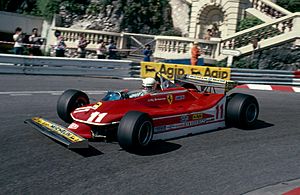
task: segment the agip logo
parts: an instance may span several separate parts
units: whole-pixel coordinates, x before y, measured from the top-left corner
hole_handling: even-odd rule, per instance
[[[150,77],[154,78],[156,72],[159,72],[164,75],[169,79],[174,79],[174,75],[179,75],[190,74],[194,75],[210,77],[223,79],[228,80],[230,79],[230,68],[217,67],[199,66],[190,66],[178,64],[168,64],[162,63],[146,62],[142,62],[141,65],[141,77],[146,78],[146,77]]]

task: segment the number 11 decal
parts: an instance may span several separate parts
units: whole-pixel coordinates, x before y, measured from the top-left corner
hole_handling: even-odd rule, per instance
[[[107,114],[108,113],[93,112],[87,120],[89,122],[94,122],[92,121],[97,122],[101,122],[101,121]]]
[[[224,118],[223,114],[224,116],[224,104],[220,104],[222,105],[217,105],[216,110],[216,119],[223,119]]]

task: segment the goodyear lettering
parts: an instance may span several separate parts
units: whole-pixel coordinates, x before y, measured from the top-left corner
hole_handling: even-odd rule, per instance
[[[228,77],[228,73],[225,71],[221,71],[213,70],[212,72],[208,66],[205,71],[204,77],[205,76],[217,78],[219,78],[223,79]]]
[[[194,120],[198,120],[203,118],[203,114],[201,113],[196,114],[192,115],[192,119]]]

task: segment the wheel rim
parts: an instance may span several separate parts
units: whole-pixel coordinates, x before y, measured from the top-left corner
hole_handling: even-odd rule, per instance
[[[75,104],[76,108],[81,107],[87,104],[87,103],[86,99],[82,98],[78,98],[75,102]]]
[[[251,104],[247,107],[246,114],[246,118],[248,123],[251,123],[256,120],[257,114],[257,106],[255,104]]]
[[[152,130],[152,125],[150,121],[145,121],[141,126],[139,130],[138,136],[138,140],[140,144],[140,145],[145,146],[151,141],[153,131]]]
[[[75,102],[74,103],[74,104],[71,108],[71,112],[75,110],[75,109],[83,106],[87,104],[88,104],[88,103],[85,98],[80,97],[78,98],[77,98]]]

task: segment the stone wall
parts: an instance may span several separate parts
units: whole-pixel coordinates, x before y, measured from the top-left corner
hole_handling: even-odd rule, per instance
[[[252,55],[247,56],[238,58],[237,59],[236,57],[234,62],[233,67],[246,68],[270,69],[275,70],[292,70],[292,71],[300,69],[300,46],[297,46],[292,43],[286,43],[282,45],[273,47],[268,49],[265,49],[261,51],[258,50],[253,52]]]
[[[174,27],[180,29],[180,32],[181,30],[183,36],[188,36],[188,31],[190,20],[190,15],[189,17],[190,11],[190,4],[185,0],[170,0],[169,2],[172,8],[172,15],[173,23]]]
[[[32,29],[34,28],[38,28],[39,32],[42,32],[43,22],[44,21],[43,18],[39,17],[30,16],[26,15],[13,13],[0,11],[0,32],[8,33],[12,33],[14,34],[16,27],[21,27],[24,33],[31,34]]]

